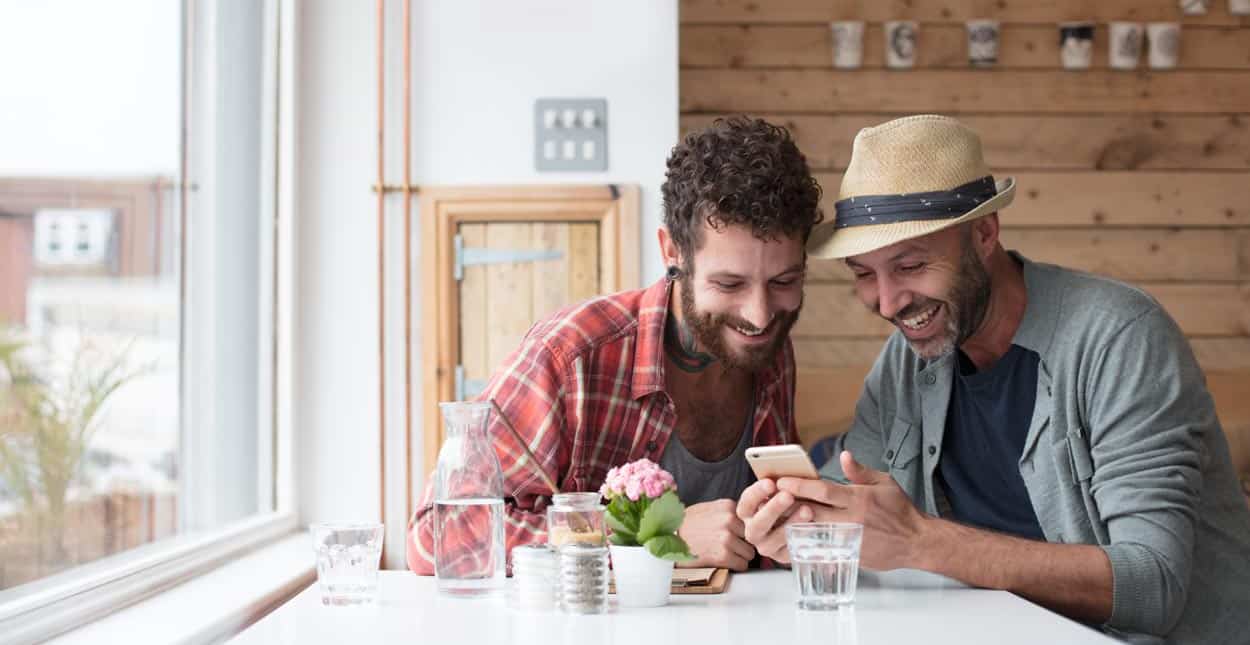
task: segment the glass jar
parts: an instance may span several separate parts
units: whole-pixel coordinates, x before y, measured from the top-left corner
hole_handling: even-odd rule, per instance
[[[554,549],[569,543],[580,543],[598,545],[605,545],[604,514],[604,507],[600,502],[601,498],[598,492],[573,492],[553,495],[552,502],[547,511],[548,542]]]

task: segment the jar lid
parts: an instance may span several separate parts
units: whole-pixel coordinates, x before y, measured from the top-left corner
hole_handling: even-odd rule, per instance
[[[535,543],[515,546],[512,550],[512,558],[514,563],[519,562],[532,563],[536,564],[556,561],[556,553],[548,544]]]
[[[569,492],[565,493],[558,493],[552,496],[552,505],[558,508],[576,510],[596,510],[600,505],[601,497],[598,492]]]

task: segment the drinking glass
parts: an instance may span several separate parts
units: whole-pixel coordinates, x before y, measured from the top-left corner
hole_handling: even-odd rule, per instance
[[[798,593],[798,608],[810,610],[831,610],[854,603],[863,529],[862,524],[815,522],[786,525],[786,537]]]
[[[377,595],[377,583],[383,540],[383,525],[379,523],[320,523],[309,526],[316,557],[318,578],[323,604],[337,606],[375,603]]]

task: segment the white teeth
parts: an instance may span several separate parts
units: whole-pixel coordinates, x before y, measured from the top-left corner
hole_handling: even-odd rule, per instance
[[[916,330],[922,328],[932,319],[933,315],[937,312],[939,305],[934,305],[933,307],[912,318],[900,320],[901,324],[909,329]]]
[[[738,332],[748,336],[757,336],[761,335],[764,331],[763,329],[758,330],[754,332],[752,332],[736,327],[732,327]]]

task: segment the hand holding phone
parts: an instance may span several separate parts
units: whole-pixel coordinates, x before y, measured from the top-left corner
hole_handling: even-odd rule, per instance
[[[776,446],[759,446],[747,448],[745,455],[748,462],[758,479],[775,479],[783,477],[794,477],[808,479],[819,479],[818,472],[804,448],[796,443]]]

